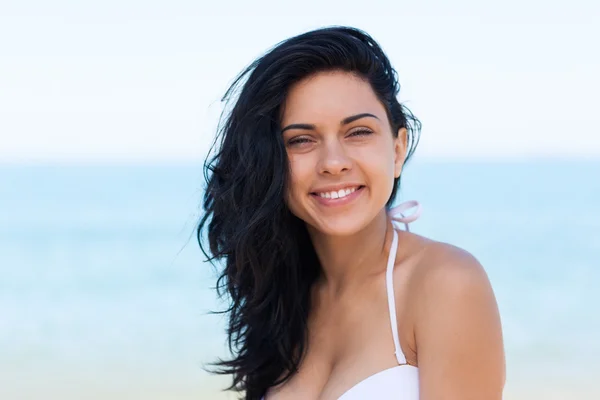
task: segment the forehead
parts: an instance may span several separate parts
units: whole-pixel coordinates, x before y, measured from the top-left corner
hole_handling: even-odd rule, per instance
[[[382,120],[386,117],[385,110],[368,82],[349,72],[333,71],[319,73],[304,79],[291,87],[286,98],[282,119],[284,123],[304,122],[308,123],[326,120],[333,120],[337,123],[348,116],[367,112],[376,115]]]

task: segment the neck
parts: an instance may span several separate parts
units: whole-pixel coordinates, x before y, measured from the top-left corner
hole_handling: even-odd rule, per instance
[[[393,226],[389,220],[385,209],[383,209],[372,222],[359,232],[349,236],[334,236],[324,235],[317,231],[309,229],[310,235],[322,268],[322,284],[328,288],[333,293],[341,293],[359,284],[369,275],[382,270],[376,266],[383,264],[385,269],[385,260],[388,256],[391,247]]]

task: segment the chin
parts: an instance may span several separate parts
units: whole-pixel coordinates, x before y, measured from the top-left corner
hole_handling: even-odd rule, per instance
[[[337,218],[332,218],[322,219],[309,224],[311,229],[323,235],[332,236],[351,236],[363,230],[367,224],[360,216],[341,216]]]

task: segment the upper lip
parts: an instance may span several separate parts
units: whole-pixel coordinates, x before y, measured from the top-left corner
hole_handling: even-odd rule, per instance
[[[331,185],[318,188],[313,190],[311,193],[323,193],[335,191],[340,191],[338,190],[349,188],[353,188],[353,187],[357,188],[364,185],[362,185],[357,183],[340,183],[342,184]]]

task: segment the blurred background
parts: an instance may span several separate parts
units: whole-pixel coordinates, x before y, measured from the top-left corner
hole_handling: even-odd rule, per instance
[[[208,314],[223,307],[213,290],[216,274],[203,260],[194,235],[203,191],[202,162],[212,140],[221,108],[220,98],[238,72],[275,43],[306,30],[333,24],[351,25],[366,30],[382,45],[396,67],[402,87],[400,98],[423,123],[422,139],[414,158],[404,171],[400,200],[417,199],[423,204],[423,215],[413,226],[414,232],[466,248],[482,262],[492,282],[501,312],[507,359],[506,399],[599,399],[600,347],[600,269],[600,102],[599,3],[591,0],[478,2],[469,0],[439,1],[266,1],[240,2],[106,0],[102,2],[4,0],[0,5],[0,399],[233,399],[221,391],[230,379],[207,374],[202,368],[226,353],[223,317]]]

